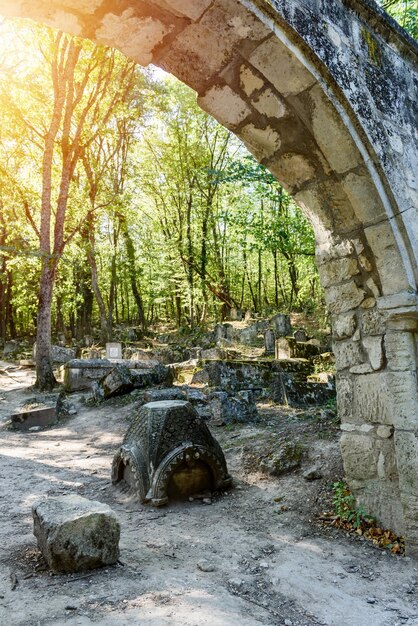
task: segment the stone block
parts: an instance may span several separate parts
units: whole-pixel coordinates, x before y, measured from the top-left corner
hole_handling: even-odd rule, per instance
[[[51,425],[57,423],[57,414],[56,407],[39,407],[26,410],[23,408],[18,412],[11,415],[12,428],[16,430],[27,431],[35,427],[43,428]]]
[[[146,66],[153,61],[153,51],[162,41],[167,34],[172,30],[172,26],[167,25],[158,19],[148,16],[142,17],[135,14],[134,8],[128,8],[120,15],[116,15],[112,13],[108,13],[104,16],[100,25],[95,32],[94,37],[97,42],[112,47],[116,47],[129,57],[144,66]]]
[[[337,372],[336,380],[337,400],[337,410],[341,423],[352,421],[353,411],[353,379],[349,376],[345,376]]]
[[[342,370],[363,363],[365,360],[360,342],[351,340],[335,341],[333,347],[333,348],[336,359],[336,365],[338,370]]]
[[[347,475],[348,479],[361,480],[367,480],[377,477],[377,466],[379,454],[379,450],[375,444],[374,438],[366,434],[347,433],[343,433],[341,439],[341,448],[345,472]]]
[[[212,414],[212,420],[215,425],[226,425],[236,423],[247,423],[255,420],[258,416],[258,414],[253,395],[251,392],[247,391],[238,392],[235,396],[223,391],[218,392],[213,392],[209,397],[209,402]]]
[[[274,155],[276,151],[280,148],[281,142],[280,136],[275,129],[270,126],[266,126],[265,128],[258,128],[252,123],[241,128],[237,134],[244,143],[249,151],[253,154],[258,161],[268,158]]]
[[[385,296],[396,294],[401,290],[406,290],[410,287],[409,282],[404,269],[404,264],[397,245],[391,225],[388,220],[365,228],[365,233],[369,244],[372,250],[382,286],[383,294]]]
[[[3,356],[6,357],[11,356],[18,353],[20,351],[21,347],[19,343],[15,340],[9,340],[11,341],[7,341],[4,343],[3,352]]]
[[[292,54],[278,38],[270,38],[257,47],[251,54],[249,58],[250,63],[262,73],[266,78],[281,95],[286,96],[298,94],[314,84],[316,80],[310,73]]]
[[[51,354],[51,360],[55,363],[63,364],[68,362],[73,359],[75,359],[76,353],[74,349],[61,346],[57,345],[51,345],[50,356]],[[36,359],[36,342],[33,347],[33,358]]]
[[[185,400],[189,399],[185,391],[180,388],[174,387],[167,388],[153,389],[147,390],[144,395],[144,399],[145,403],[152,402],[156,402],[172,400]]]
[[[379,450],[379,454],[377,468],[378,477],[382,480],[389,480],[393,481],[398,479],[398,471],[395,447],[393,438],[388,440],[387,438],[383,440],[377,441],[377,446]]]
[[[66,363],[60,370],[60,376],[63,382],[65,391],[69,392],[82,390],[91,388],[93,383],[99,380],[115,366],[106,359],[75,359]]]
[[[50,568],[57,572],[66,573],[92,569],[116,563],[119,556],[120,525],[114,512],[106,505],[96,501],[90,501],[77,495],[66,495],[46,499],[34,504],[32,508],[34,523],[34,532],[40,549]]]
[[[314,136],[322,152],[333,170],[340,174],[358,166],[361,162],[362,158],[355,144],[345,126],[341,123],[341,119],[331,102],[327,97],[320,85],[315,85],[309,92],[309,108],[311,112],[311,123]]]
[[[259,333],[256,326],[254,325],[248,327],[241,330],[238,336],[238,340],[241,344],[251,346],[257,346],[259,342],[258,339],[258,335]]]
[[[418,497],[416,494],[412,494],[408,492],[401,492],[401,499],[403,507],[406,531],[407,538],[406,547],[406,555],[417,560],[418,560]]]
[[[276,155],[271,161],[268,166],[273,175],[282,183],[291,194],[295,194],[303,184],[307,183],[315,179],[316,169],[316,164],[306,155],[294,152],[283,152],[280,156]]]
[[[346,257],[343,258],[331,260],[321,265],[319,269],[321,278],[321,281],[324,288],[328,287],[332,285],[337,285],[359,274],[360,270],[358,266],[357,259]]]
[[[111,343],[106,343],[106,358],[111,361],[114,360],[118,360],[122,359],[122,344],[117,342],[109,342]]]
[[[402,492],[418,497],[418,434],[410,432],[395,430],[394,437],[396,452],[397,465],[399,473],[399,484]]]
[[[414,334],[410,332],[392,331],[389,330],[385,336],[385,348],[388,361],[388,368],[392,371],[396,371],[400,372],[405,371],[414,371],[417,367],[417,348]]]
[[[302,342],[306,342],[308,338],[306,333],[307,332],[302,329],[299,329],[294,332],[293,336],[296,342],[297,343]]]
[[[353,376],[352,419],[358,423],[376,423],[386,425],[394,425],[394,415],[389,393],[390,386],[387,373],[371,373],[362,375]]]
[[[198,98],[198,104],[202,109],[214,117],[222,124],[231,129],[233,129],[237,126],[249,116],[251,112],[250,108],[244,100],[228,86],[223,86],[215,85],[208,90],[205,95]]]
[[[259,91],[264,85],[264,80],[258,75],[249,67],[246,65],[241,65],[240,70],[240,86],[247,96],[251,96],[255,91]]]
[[[198,23],[189,26],[182,31],[171,44],[162,57],[158,59],[158,65],[167,71],[173,74],[180,80],[186,83],[198,93],[202,93],[210,80],[214,78],[229,61],[233,51],[228,41],[222,40],[217,33]],[[216,105],[216,94],[211,91],[212,95],[208,95],[207,105],[205,99],[202,104],[198,101],[202,108],[217,118],[216,113],[208,110]],[[227,113],[225,107],[225,100],[219,103],[220,112]]]
[[[231,484],[231,478],[228,474],[224,455],[218,443],[211,434],[207,426],[188,402],[182,401],[162,401],[148,403],[142,406],[133,418],[122,444],[114,458],[112,466],[112,482],[116,484],[122,481],[135,491],[141,502],[149,502],[155,506],[161,506],[167,503],[170,498],[182,498],[208,489],[215,490],[227,487]]]
[[[358,307],[364,299],[365,293],[363,289],[359,288],[353,280],[352,280],[342,284],[325,288],[325,297],[326,303],[331,313],[335,315],[336,314],[347,312]]]
[[[126,393],[132,390],[134,386],[130,370],[126,366],[116,365],[109,373],[104,376],[99,385],[103,393],[103,398],[106,399],[118,395]]]
[[[361,310],[361,325],[364,335],[382,335],[385,333],[386,325],[385,315],[377,308]]]
[[[385,209],[378,194],[368,171],[362,169],[362,173],[357,173],[351,172],[344,177],[342,181],[342,185],[350,200],[358,219],[366,226],[369,224],[386,218],[386,214]]]
[[[286,106],[280,97],[271,90],[272,89],[267,88],[257,95],[252,97],[252,105],[263,115],[270,118],[279,119],[285,116],[288,111]]]
[[[394,427],[400,429],[404,429],[418,432],[418,415],[417,411],[418,403],[418,383],[416,371],[394,372],[389,371],[386,376],[390,400],[390,406]]]
[[[357,319],[355,313],[349,313],[341,314],[333,316],[332,321],[332,331],[333,339],[338,340],[350,338],[354,333],[357,327]]]
[[[280,361],[283,359],[290,359],[294,356],[293,351],[293,344],[288,338],[284,337],[279,337],[275,343],[275,360]]]
[[[252,41],[251,49],[255,43],[264,39],[271,33],[261,21],[238,0],[215,0],[200,20],[200,24],[212,32],[216,33],[217,37],[232,49],[243,41],[248,45]]]
[[[373,515],[383,527],[392,529],[399,535],[405,534],[405,527],[402,503],[401,504],[398,482],[397,478],[392,480],[377,478],[366,480],[358,480],[348,479],[349,486],[356,498],[356,504],[365,511]]]
[[[381,437],[382,438],[389,438],[393,436],[394,430],[393,426],[381,425],[377,427],[376,432],[377,436]]]
[[[366,351],[372,369],[376,371],[382,369],[384,362],[383,340],[383,336],[366,336],[362,338],[362,343]]]

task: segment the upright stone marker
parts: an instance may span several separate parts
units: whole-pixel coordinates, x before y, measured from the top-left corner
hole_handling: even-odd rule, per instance
[[[272,322],[277,336],[287,336],[291,334],[291,324],[289,315],[279,313],[272,318]]]
[[[275,336],[274,332],[270,329],[268,329],[265,333],[264,339],[265,343],[265,351],[268,355],[269,354],[275,353]]]
[[[279,360],[292,358],[292,349],[289,341],[285,337],[281,337],[276,340],[275,347],[275,356],[276,360]]]
[[[294,338],[297,343],[302,342],[306,342],[307,340],[307,336],[306,332],[302,329],[298,329],[300,330],[295,331],[293,337],[294,335]]]
[[[110,360],[118,360],[122,359],[122,343],[112,342],[110,343],[106,343],[106,358]]]

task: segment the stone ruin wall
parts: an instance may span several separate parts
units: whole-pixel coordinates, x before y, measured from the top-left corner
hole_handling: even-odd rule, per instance
[[[417,171],[417,47],[369,0],[171,0],[125,1],[101,0],[12,1],[0,0],[0,13],[29,17],[117,48],[141,64],[156,63],[196,90],[200,106],[240,137],[258,160],[264,163],[292,194],[313,223],[317,244],[317,260],[332,320],[338,375],[338,408],[342,423],[342,451],[347,478],[361,505],[388,526],[406,534],[410,553],[418,556],[418,398],[417,375],[418,317],[417,279],[418,231]]]

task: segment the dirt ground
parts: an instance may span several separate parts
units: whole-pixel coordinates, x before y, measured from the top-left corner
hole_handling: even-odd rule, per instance
[[[134,407],[124,397],[91,409],[83,404],[81,394],[72,397],[79,411],[56,426],[39,432],[19,433],[2,428],[14,408],[34,395],[28,387],[34,379],[29,369],[11,369],[9,364],[0,364],[0,626],[64,625],[217,626],[309,626],[319,624],[341,626],[373,626],[418,625],[418,563],[378,549],[364,539],[321,524],[317,517],[330,506],[330,485],[342,475],[338,446],[338,428],[318,411],[306,412],[260,404],[261,422],[251,425],[217,428],[212,431],[223,447],[235,488],[214,497],[210,505],[199,500],[172,504],[159,510],[139,503],[128,494],[110,484],[111,459],[127,428]],[[120,562],[115,566],[83,574],[51,575],[42,564],[32,532],[31,505],[43,496],[74,493],[109,504],[119,516],[122,530]],[[301,442],[305,451],[301,469],[279,478],[266,477],[249,463],[248,448],[260,453],[284,438]],[[322,471],[323,478],[310,483],[303,478],[303,472],[314,464]]]

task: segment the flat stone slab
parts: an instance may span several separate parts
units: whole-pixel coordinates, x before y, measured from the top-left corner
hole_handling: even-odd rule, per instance
[[[73,359],[65,364],[60,370],[60,378],[64,384],[64,389],[69,392],[74,391],[84,390],[92,388],[94,382],[98,381],[113,370],[118,365],[122,365],[131,370],[151,370],[155,365],[149,361],[120,360],[96,359]]]
[[[57,414],[56,407],[38,407],[26,410],[22,410],[11,415],[12,428],[16,430],[27,431],[35,427],[39,427],[41,428],[49,426],[57,422]]]
[[[34,534],[37,539],[38,546],[51,569],[57,572],[75,572],[92,569],[116,563],[119,557],[120,526],[116,515],[110,507],[97,501],[92,501],[77,495],[71,494],[46,499],[34,504],[32,508],[32,512],[34,523]]]

